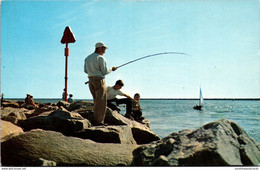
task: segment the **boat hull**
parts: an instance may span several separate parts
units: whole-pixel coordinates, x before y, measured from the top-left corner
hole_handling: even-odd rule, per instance
[[[202,106],[198,105],[197,105],[193,107],[193,109],[198,110],[202,110]]]

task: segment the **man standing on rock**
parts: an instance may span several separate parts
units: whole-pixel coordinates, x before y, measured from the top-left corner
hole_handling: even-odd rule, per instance
[[[85,73],[88,74],[89,82],[89,88],[94,100],[94,118],[95,120],[94,125],[105,125],[104,121],[106,112],[107,100],[107,94],[105,80],[105,75],[109,74],[111,71],[115,71],[118,67],[113,67],[109,69],[107,68],[105,59],[103,55],[108,47],[102,42],[98,42],[95,46],[96,47],[95,52],[91,54],[85,59],[84,68]]]

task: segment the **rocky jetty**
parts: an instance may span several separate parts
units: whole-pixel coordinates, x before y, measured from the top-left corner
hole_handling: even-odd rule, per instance
[[[35,108],[23,108],[23,102],[19,102],[4,100],[1,110],[1,162],[3,166],[216,166],[239,165],[256,165],[260,164],[260,144],[256,142],[238,125],[234,122],[224,119],[209,123],[196,130],[185,130],[178,132],[174,132],[162,140],[155,133],[151,131],[149,121],[145,120],[141,123],[129,119],[117,112],[107,109],[105,121],[109,126],[93,126],[93,103],[89,101],[78,101],[71,104],[63,101],[53,104],[47,104],[37,103],[39,107]]]
[[[155,142],[153,142],[148,145],[140,147],[134,151],[134,155],[133,164],[140,166],[209,166],[248,165],[256,165],[260,163],[260,144],[255,141],[240,127],[235,123],[224,119],[209,123],[196,130],[184,130],[179,132],[175,132],[163,139]]]

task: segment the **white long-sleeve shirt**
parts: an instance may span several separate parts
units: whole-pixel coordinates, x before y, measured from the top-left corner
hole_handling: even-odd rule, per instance
[[[88,77],[98,77],[105,78],[105,75],[109,74],[112,70],[111,68],[109,69],[107,68],[105,58],[102,56],[96,53],[92,53],[92,54],[87,57],[86,57],[84,65],[84,70],[87,75],[88,73]]]
[[[114,86],[107,86],[107,100],[115,99],[117,95],[124,96],[125,94],[120,90],[116,90],[115,91]]]

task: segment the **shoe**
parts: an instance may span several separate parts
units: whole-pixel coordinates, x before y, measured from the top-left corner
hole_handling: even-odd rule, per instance
[[[115,110],[118,112],[122,111],[121,110],[121,109],[117,107]]]
[[[133,120],[135,119],[131,116],[132,115],[128,113],[124,115],[126,116],[124,117],[131,119],[129,120]]]

